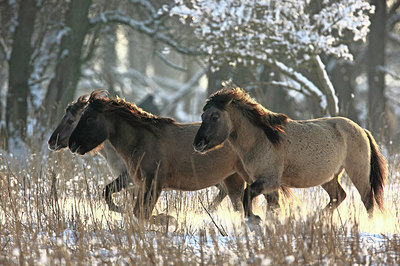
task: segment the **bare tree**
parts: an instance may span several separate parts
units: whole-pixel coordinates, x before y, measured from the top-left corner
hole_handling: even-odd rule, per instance
[[[60,112],[57,107],[65,107],[73,98],[76,90],[77,84],[81,76],[82,54],[82,47],[90,26],[88,15],[92,0],[71,0],[68,11],[66,15],[66,34],[62,37],[61,46],[59,50],[58,59],[54,76],[51,80],[44,100],[44,104],[48,111],[50,120],[54,119]]]
[[[371,2],[375,7],[375,13],[371,15],[370,19],[371,21],[370,31],[368,39],[369,41],[367,55],[367,69],[369,93],[368,102],[369,121],[368,125],[371,130],[376,133],[380,132],[385,125],[384,121],[385,107],[386,103],[385,96],[385,72],[383,71],[385,64],[385,54],[386,32],[386,0],[372,0]],[[378,136],[383,134],[379,134]]]
[[[25,1],[21,1],[18,13],[18,24],[14,32],[12,50],[9,62],[9,73],[6,115],[6,122],[8,134],[14,137],[18,137],[24,140],[26,135],[27,111],[28,113],[27,100],[29,93],[29,79],[32,67],[30,63],[32,53],[31,40],[33,32],[37,10],[36,0],[27,0]]]

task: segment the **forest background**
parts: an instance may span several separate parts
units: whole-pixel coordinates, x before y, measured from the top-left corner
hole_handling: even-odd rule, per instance
[[[400,142],[400,0],[98,0],[0,0],[0,265],[100,264],[169,265],[283,265],[297,264],[316,265],[398,265],[400,256],[400,206],[399,202],[400,172],[399,148]],[[100,156],[71,154],[67,149],[57,152],[47,149],[47,140],[63,114],[66,106],[80,96],[98,89],[108,90],[112,97],[119,96],[155,114],[172,117],[181,122],[200,121],[201,110],[207,97],[225,85],[242,87],[269,110],[288,114],[293,120],[325,116],[345,116],[371,130],[388,161],[389,171],[385,194],[386,213],[368,219],[358,193],[345,174],[342,181],[348,197],[331,217],[326,217],[320,212],[330,200],[323,188],[293,189],[295,197],[281,200],[281,210],[269,211],[267,202],[260,196],[254,204],[255,212],[263,219],[259,227],[254,227],[233,210],[229,200],[225,200],[214,213],[209,207],[218,190],[214,187],[192,192],[164,191],[153,213],[170,215],[177,223],[151,221],[147,223],[137,220],[132,211],[134,189],[130,187],[113,195],[114,202],[125,209],[123,213],[110,211],[103,197],[104,186],[116,178]]]
[[[45,141],[66,106],[80,95],[99,89],[108,90],[112,96],[117,95],[138,104],[153,113],[174,117],[179,121],[198,121],[204,100],[226,82],[246,89],[261,103],[272,111],[285,113],[295,119],[341,115],[349,118],[373,131],[378,140],[387,145],[398,148],[400,109],[399,71],[400,25],[400,1],[388,0],[364,1],[358,0],[298,1],[207,1],[115,0],[111,1],[73,0],[68,1],[40,0],[9,1],[1,0],[0,5],[0,130],[0,145],[5,149],[12,149],[25,144],[37,143],[38,138]]]

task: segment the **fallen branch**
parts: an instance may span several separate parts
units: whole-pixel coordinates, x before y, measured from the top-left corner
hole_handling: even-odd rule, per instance
[[[200,197],[198,197],[198,198],[200,202],[200,203],[204,209],[211,219],[212,222],[218,230],[221,235],[221,236],[225,237],[228,236],[228,235],[222,225],[220,226],[218,226],[210,213],[205,207]]]

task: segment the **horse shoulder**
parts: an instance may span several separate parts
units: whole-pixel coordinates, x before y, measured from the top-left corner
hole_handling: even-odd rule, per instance
[[[108,165],[116,176],[126,171],[126,165],[123,159],[119,156],[117,152],[108,140],[107,139],[104,143],[103,147],[99,150],[98,149],[98,153],[104,157],[107,162]]]

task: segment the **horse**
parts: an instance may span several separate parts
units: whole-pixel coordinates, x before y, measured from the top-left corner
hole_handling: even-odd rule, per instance
[[[346,193],[339,181],[344,169],[355,186],[370,217],[372,217],[375,204],[383,213],[384,209],[383,199],[384,188],[387,178],[387,161],[380,151],[371,133],[354,122],[344,117],[323,118],[308,120],[292,120],[284,114],[275,113],[265,108],[250,97],[248,93],[238,88],[230,89],[225,88],[211,95],[203,108],[202,123],[195,137],[193,144],[195,151],[204,154],[222,149],[225,145],[232,146],[242,163],[246,174],[242,174],[248,184],[244,192],[243,203],[246,215],[252,217],[251,205],[252,199],[261,193],[271,192],[283,185],[288,187],[303,188],[321,185],[324,190],[329,194],[330,200],[324,210],[331,212],[337,208],[346,198]]]
[[[114,176],[118,177],[104,187],[103,196],[108,206],[111,211],[119,212],[123,211],[113,202],[112,194],[126,188],[132,183],[124,162],[109,142],[106,140],[100,148],[96,150],[106,161]],[[87,96],[82,96],[77,99],[77,101],[72,103],[66,108],[65,113],[60,122],[52,133],[48,141],[49,150],[58,151],[67,147],[70,136],[78,123],[83,111],[87,104]]]
[[[175,120],[156,116],[146,112],[135,105],[120,99],[111,99],[102,96],[101,91],[94,91],[89,98],[88,103],[77,125],[69,139],[69,147],[72,152],[82,155],[94,149],[106,140],[110,142],[125,162],[129,173],[135,184],[139,187],[140,195],[135,203],[134,214],[138,217],[149,219],[153,209],[163,189],[170,189],[188,191],[198,190],[218,184],[222,182],[231,200],[235,210],[243,212],[242,197],[244,182],[241,176],[243,169],[240,161],[233,151],[231,147],[227,146],[221,150],[202,155],[194,152],[191,144],[196,132],[200,128],[200,123],[179,124]],[[272,204],[278,204],[279,193],[275,192],[267,195]],[[290,195],[290,189],[282,189],[286,195]]]

